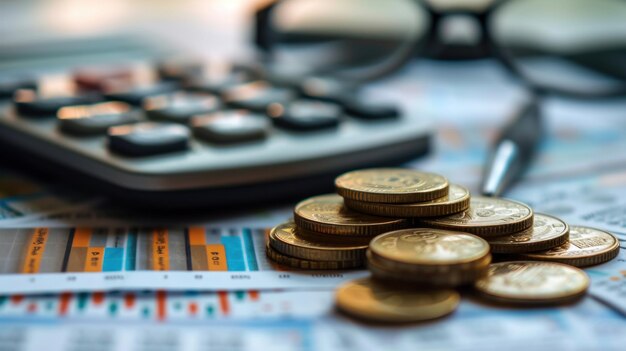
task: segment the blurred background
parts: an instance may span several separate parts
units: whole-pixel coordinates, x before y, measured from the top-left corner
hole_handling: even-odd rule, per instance
[[[550,56],[552,61],[536,60],[520,65],[524,74],[534,80],[557,80],[559,86],[569,86],[568,91],[580,91],[580,85],[591,84],[596,88],[612,87],[626,76],[624,66],[617,67],[624,59],[623,47],[626,40],[626,3],[620,0],[558,0],[552,1],[530,0],[499,1],[489,0],[390,0],[293,0],[281,2],[271,14],[271,50],[273,56],[302,63],[326,69],[343,64],[352,67],[387,57],[410,42],[413,56],[441,59],[481,58],[493,54],[485,44],[493,39],[499,50],[515,62],[519,57],[533,55]],[[143,45],[172,53],[183,50],[186,55],[192,54],[227,57],[249,57],[254,50],[251,44],[255,38],[255,11],[273,2],[268,0],[152,1],[130,1],[112,0],[107,2],[71,0],[25,1],[5,1],[0,1],[1,22],[0,28],[0,68],[7,68],[8,62],[25,53],[43,52],[49,57],[78,50],[77,46],[68,43],[60,44],[58,40],[91,38],[91,48],[101,50],[103,59],[111,59],[114,51]],[[569,62],[554,60],[558,56],[570,58]],[[308,46],[323,40],[326,46]],[[93,37],[106,37],[110,40],[94,41]],[[341,54],[337,54],[337,45],[342,46]],[[346,51],[346,43],[353,47]],[[571,77],[563,77],[564,71]],[[291,50],[276,50],[285,47]]]

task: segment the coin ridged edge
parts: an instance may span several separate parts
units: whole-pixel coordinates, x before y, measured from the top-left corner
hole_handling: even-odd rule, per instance
[[[470,261],[455,263],[429,264],[411,263],[394,260],[383,256],[369,249],[366,253],[366,258],[376,260],[378,265],[387,270],[397,271],[401,271],[405,273],[414,274],[432,275],[433,274],[448,274],[451,272],[465,272],[479,269],[483,269],[491,263],[492,255],[488,252],[484,255]]]
[[[450,295],[444,300],[424,306],[421,314],[395,314],[392,312],[376,310],[374,311],[364,311],[357,307],[353,307],[349,302],[345,303],[346,300],[340,296],[341,290],[352,282],[348,282],[338,288],[335,294],[335,304],[338,310],[355,317],[367,320],[392,323],[406,323],[430,320],[436,319],[450,314],[456,310],[460,301],[460,296],[458,292],[448,289],[444,290]]]
[[[616,240],[615,244],[607,251],[596,255],[583,257],[566,257],[548,256],[540,255],[535,253],[521,254],[514,258],[516,259],[523,260],[533,260],[547,262],[553,262],[560,263],[576,267],[586,267],[604,263],[609,261],[618,256],[620,250],[619,241],[614,237]]]
[[[512,234],[522,231],[531,227],[534,221],[534,214],[531,208],[530,216],[519,222],[502,224],[477,226],[473,227],[469,226],[460,226],[445,224],[441,224],[436,222],[425,220],[421,221],[422,225],[432,228],[450,230],[468,232],[484,238],[494,237]]]
[[[441,287],[453,287],[470,284],[478,280],[487,274],[489,265],[491,261],[491,256],[489,255],[485,262],[484,266],[469,270],[453,270],[444,274],[423,274],[413,271],[406,271],[395,269],[389,269],[380,265],[375,258],[368,256],[366,263],[367,267],[374,277],[384,280],[419,285],[429,285]]]
[[[274,250],[285,255],[306,260],[319,261],[339,261],[362,260],[364,259],[367,245],[360,245],[350,248],[343,248],[337,247],[321,248],[317,249],[294,245],[280,240],[275,234],[274,230],[272,230],[269,235],[269,244]]]
[[[281,254],[266,244],[266,254],[269,258],[277,263],[295,268],[307,270],[338,270],[362,268],[364,264],[363,260],[357,261],[322,261],[306,260]]]
[[[294,221],[298,227],[300,227],[310,231],[331,235],[352,236],[372,237],[386,232],[404,228],[408,226],[409,222],[407,220],[400,218],[387,218],[392,223],[370,224],[363,225],[351,224],[334,224],[319,222],[300,216],[295,209],[294,212]]]
[[[346,188],[340,186],[335,183],[337,193],[341,196],[347,199],[351,199],[357,201],[375,203],[392,203],[396,204],[409,203],[416,203],[430,201],[447,195],[449,190],[449,182],[442,188],[433,190],[429,192],[409,193],[395,193],[391,194],[383,193],[378,193],[359,191]]]
[[[479,295],[487,300],[501,304],[510,306],[514,305],[533,306],[537,306],[560,305],[567,304],[575,302],[579,300],[587,294],[587,290],[561,298],[548,299],[542,300],[533,300],[529,299],[529,300],[509,298],[502,297],[495,295],[490,294],[480,290],[476,289],[476,290]]]
[[[426,201],[423,205],[410,207],[406,204],[396,204],[374,203],[359,201],[345,198],[344,202],[347,207],[355,211],[373,215],[375,215],[398,218],[404,218],[408,217],[412,218],[433,217],[444,216],[453,214],[467,210],[469,208],[471,196],[467,196],[455,202],[435,204],[429,204]]]
[[[337,235],[312,231],[298,227],[298,236],[308,241],[319,242],[334,243],[341,244],[346,242],[346,240],[350,240],[352,242],[357,246],[368,246],[370,242],[374,236]]]
[[[535,251],[539,251],[546,250],[563,245],[569,241],[569,227],[566,223],[567,229],[563,235],[547,240],[529,243],[505,244],[501,244],[493,243],[487,240],[491,248],[491,252],[495,254],[512,254],[531,253]]]

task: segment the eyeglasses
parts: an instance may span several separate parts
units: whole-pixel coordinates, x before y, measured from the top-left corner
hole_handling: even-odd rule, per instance
[[[391,73],[416,57],[444,60],[472,59],[490,57],[497,59],[501,63],[535,94],[553,93],[579,97],[602,97],[626,94],[626,1],[617,0],[357,0],[284,0],[272,2],[256,13],[256,42],[270,60],[284,64],[296,64],[309,74],[358,81],[375,79]]]
[[[529,91],[529,99],[520,108],[512,123],[502,131],[493,148],[483,178],[482,194],[493,196],[501,194],[520,176],[530,163],[544,132],[540,112],[540,97],[551,94],[580,98],[594,98],[626,95],[626,1],[616,0],[277,0],[256,12],[256,43],[269,63],[278,66],[294,66],[303,75],[329,78],[346,84],[376,79],[396,71],[414,58],[447,60],[495,58]]]

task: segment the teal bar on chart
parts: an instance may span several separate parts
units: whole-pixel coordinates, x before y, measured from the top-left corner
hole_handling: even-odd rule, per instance
[[[104,254],[104,259],[102,269],[103,272],[108,272],[121,271],[123,266],[125,252],[124,248],[118,248],[106,247]]]
[[[241,238],[237,236],[222,236],[221,241],[225,248],[228,271],[245,271],[246,267],[244,259],[244,255]]]
[[[137,236],[137,232],[131,229],[127,235],[127,240],[125,250],[126,259],[125,262],[125,268],[124,266],[125,271],[134,271],[136,264],[136,258]]]
[[[254,243],[253,245],[251,230],[246,227],[243,231],[243,238],[245,250],[247,261],[248,271],[259,271],[258,267],[255,250],[254,249]]]

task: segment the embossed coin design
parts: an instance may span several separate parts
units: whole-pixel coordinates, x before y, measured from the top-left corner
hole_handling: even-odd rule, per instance
[[[348,237],[340,242],[336,242],[329,243],[317,241],[310,241],[298,235],[298,230],[294,222],[288,222],[277,226],[270,231],[269,238],[270,247],[282,254],[302,259],[320,261],[337,261],[364,260],[367,245],[359,241],[351,241]]]
[[[415,218],[424,217],[444,216],[464,211],[469,207],[470,201],[470,191],[464,187],[452,183],[449,187],[449,193],[443,197],[430,201],[406,204],[374,203],[354,200],[346,198],[344,201],[346,206],[356,211],[375,215],[391,217],[411,217]]]
[[[416,228],[395,231],[376,236],[370,243],[370,250],[375,258],[379,258],[381,262],[391,268],[398,267],[405,269],[410,269],[415,266],[447,266],[460,265],[470,268],[475,264],[479,264],[489,253],[489,246],[486,241],[472,234],[425,228]]]
[[[335,183],[338,194],[345,198],[360,201],[390,203],[412,203],[432,200],[444,196],[448,193],[448,182],[446,178],[440,175],[408,169],[396,168],[379,168],[354,171],[346,173],[336,178]]]
[[[298,227],[317,232],[338,235],[371,236],[394,230],[403,228],[407,226],[408,221],[404,219],[397,219],[368,215],[353,211],[344,206],[343,198],[335,194],[330,194],[312,197],[297,204],[294,210],[294,220]]]
[[[590,282],[585,272],[577,268],[558,263],[531,261],[520,261],[516,262],[503,262],[490,265],[488,275],[484,278],[477,281],[474,288],[486,298],[501,302],[524,304],[554,304],[571,302],[583,296],[588,288]]]
[[[562,245],[568,241],[569,235],[569,227],[566,223],[559,219],[548,215],[535,213],[533,226],[520,232],[499,237],[491,238],[487,240],[491,248],[491,253],[524,253],[553,248]]]
[[[568,242],[560,246],[544,251],[536,252],[520,255],[523,259],[530,259],[564,263],[579,267],[583,267],[603,263],[615,258],[619,252],[619,241],[615,236],[609,233],[595,228],[579,226],[571,226]]]
[[[470,205],[468,209],[462,212],[448,216],[439,218],[430,218],[422,220],[422,223],[429,227],[444,229],[457,230],[472,233],[484,237],[494,237],[519,232],[532,226],[533,222],[533,211],[529,206],[515,201],[499,198],[477,197],[472,197],[470,201]]]
[[[359,318],[375,321],[403,323],[427,320],[438,318],[453,312],[459,304],[460,298],[458,293],[452,290],[444,289],[430,289],[412,290],[396,285],[384,284],[368,278],[364,278],[348,282],[339,287],[335,294],[336,305],[341,311]]]

